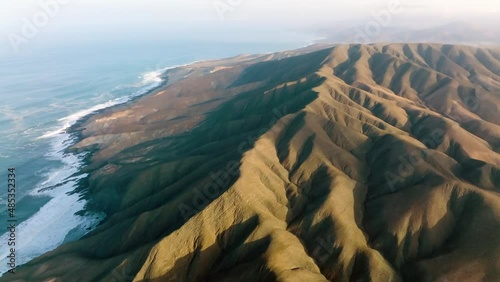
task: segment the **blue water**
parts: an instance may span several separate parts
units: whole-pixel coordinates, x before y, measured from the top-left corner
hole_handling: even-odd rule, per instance
[[[78,179],[71,175],[80,169],[82,156],[66,155],[61,151],[72,142],[63,130],[80,118],[94,110],[126,101],[130,97],[144,93],[159,83],[159,75],[164,68],[206,59],[226,57],[242,54],[271,52],[301,47],[307,42],[285,43],[232,44],[224,43],[188,42],[171,44],[167,42],[129,42],[102,44],[84,44],[41,48],[15,55],[0,57],[0,160],[0,173],[2,181],[0,192],[0,227],[7,223],[6,198],[7,169],[15,166],[17,177],[17,247],[18,265],[55,248],[63,242],[77,239],[94,227],[104,218],[102,214],[74,215],[83,208],[85,203],[78,200],[78,195],[69,195]],[[0,274],[8,270],[5,263],[7,234],[0,234]]]

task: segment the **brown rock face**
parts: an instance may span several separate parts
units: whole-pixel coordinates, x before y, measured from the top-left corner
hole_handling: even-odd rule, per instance
[[[90,201],[89,208],[105,211],[109,215],[104,222],[81,240],[63,245],[19,268],[15,281],[414,281],[500,281],[500,49],[430,44],[340,45],[318,50],[300,50],[261,56],[244,56],[223,60],[198,63],[166,72],[169,84],[150,95],[92,116],[77,126],[83,137],[72,150],[96,150],[86,170],[90,172],[84,191]]]

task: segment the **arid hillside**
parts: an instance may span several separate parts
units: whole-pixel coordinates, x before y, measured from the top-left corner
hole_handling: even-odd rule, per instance
[[[81,195],[90,201],[88,209],[107,212],[106,220],[81,240],[63,245],[19,268],[15,281],[387,281],[500,281],[500,49],[431,44],[362,45],[316,46],[300,50],[264,55],[241,56],[223,60],[202,62],[166,71],[168,83],[160,89],[131,103],[111,108],[81,121],[73,129],[81,138],[70,150],[92,152],[85,170],[90,176],[81,184]]]

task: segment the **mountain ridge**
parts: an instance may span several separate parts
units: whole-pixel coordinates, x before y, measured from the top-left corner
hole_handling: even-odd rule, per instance
[[[135,280],[140,281],[493,281],[500,278],[500,174],[500,49],[436,44],[372,44],[368,45],[341,45],[235,58],[197,63],[167,71],[168,83],[162,88],[129,104],[117,106],[83,120],[73,129],[81,133],[81,140],[70,149],[76,151],[95,150],[85,171],[91,173],[82,186],[91,208],[106,212],[109,218],[79,241],[65,244],[19,268],[16,281],[70,281],[75,274],[82,281]]]

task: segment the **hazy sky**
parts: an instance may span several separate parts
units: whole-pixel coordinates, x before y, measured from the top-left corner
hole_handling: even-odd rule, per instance
[[[22,17],[29,17],[41,7],[40,3],[59,1],[64,8],[57,17],[61,17],[68,21],[83,21],[92,20],[100,22],[117,22],[140,19],[182,21],[217,21],[218,17],[215,6],[224,7],[231,7],[231,11],[226,12],[226,18],[232,20],[254,20],[277,21],[289,24],[324,21],[329,20],[333,17],[343,19],[357,15],[369,14],[373,10],[383,9],[392,1],[400,2],[404,6],[407,13],[448,14],[459,16],[475,14],[499,13],[500,0],[477,0],[473,2],[464,0],[426,0],[418,1],[396,0],[360,0],[356,1],[344,0],[250,0],[3,0],[0,12],[0,21],[2,25],[12,23]]]
[[[387,9],[387,5],[392,2],[400,3],[402,10],[392,16],[392,24],[402,24],[412,20],[415,25],[442,21],[496,21],[500,13],[500,0],[429,0],[417,1],[395,0],[363,0],[357,1],[343,0],[210,0],[52,0],[2,0],[0,12],[0,40],[11,39],[13,35],[21,35],[28,22],[33,23],[38,20],[36,39],[41,41],[45,39],[64,38],[63,34],[84,38],[118,36],[122,33],[134,34],[139,37],[153,36],[158,32],[178,37],[189,36],[193,38],[207,36],[224,38],[232,34],[243,38],[246,31],[265,31],[302,29],[331,26],[340,21],[356,20],[361,23],[373,19],[373,14]],[[424,14],[428,19],[418,21]],[[48,19],[43,16],[49,14]]]

